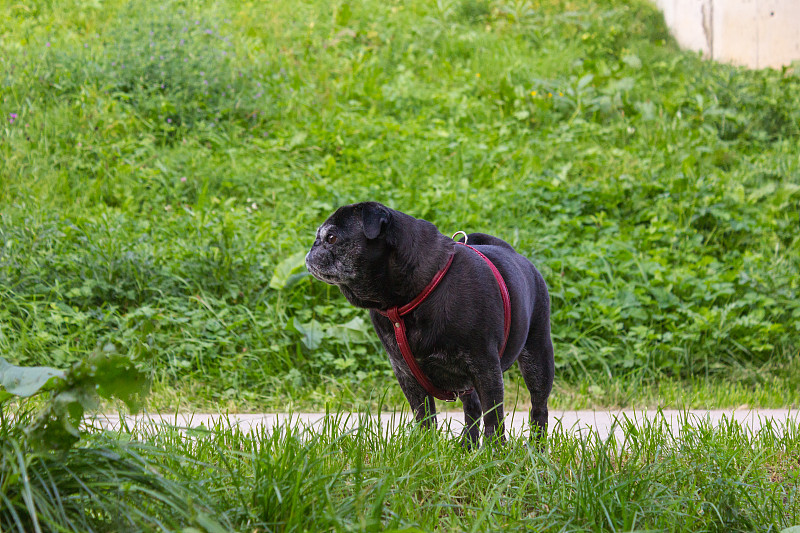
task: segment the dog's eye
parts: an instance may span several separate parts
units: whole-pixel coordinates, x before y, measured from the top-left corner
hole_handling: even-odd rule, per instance
[[[325,242],[329,244],[333,244],[337,242],[337,236],[333,234],[328,234],[325,238]]]

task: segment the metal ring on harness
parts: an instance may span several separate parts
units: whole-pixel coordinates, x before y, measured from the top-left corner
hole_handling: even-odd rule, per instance
[[[455,240],[457,235],[461,234],[464,236],[464,240],[463,244],[467,244],[468,237],[465,231],[458,231],[457,232],[453,234],[452,239]]]

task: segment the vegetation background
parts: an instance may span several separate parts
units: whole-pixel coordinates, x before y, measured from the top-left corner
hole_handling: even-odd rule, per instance
[[[717,426],[689,416],[678,430],[658,419],[641,424],[623,417],[611,438],[572,431],[553,419],[545,454],[516,435],[505,446],[466,451],[447,433],[381,425],[367,414],[405,404],[363,310],[351,308],[336,290],[303,276],[302,259],[317,226],[339,204],[372,198],[436,223],[444,233],[485,230],[505,238],[537,264],[550,285],[558,372],[552,407],[800,405],[800,76],[796,67],[755,72],[709,62],[674,46],[655,7],[642,0],[358,0],[246,1],[0,0],[0,412],[0,531],[206,531],[607,531],[798,532],[800,509],[800,427],[767,422],[756,432],[728,420]],[[288,410],[333,408],[321,426],[311,429],[294,424],[247,433],[225,419],[208,428],[184,429],[143,421],[108,432],[83,416],[109,399],[137,408],[149,377],[154,380],[150,409]],[[515,369],[508,378],[508,402],[526,402]]]
[[[317,226],[339,204],[372,199],[434,222],[443,232],[486,231],[506,239],[538,265],[551,289],[557,369],[556,407],[641,405],[702,406],[714,405],[797,406],[800,399],[800,86],[798,69],[752,71],[711,63],[675,47],[656,8],[642,0],[509,0],[226,2],[183,1],[143,2],[84,0],[0,3],[0,170],[0,352],[15,364],[66,367],[95,350],[142,353],[154,377],[155,406],[244,410],[319,409],[332,400],[346,407],[404,402],[364,311],[351,308],[336,290],[302,276],[302,259]],[[508,393],[514,398],[522,380],[510,371]]]

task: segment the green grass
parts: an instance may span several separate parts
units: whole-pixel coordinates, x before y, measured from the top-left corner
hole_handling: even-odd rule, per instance
[[[121,351],[149,352],[157,406],[230,406],[235,409],[321,408],[334,397],[354,406],[370,404],[373,390],[389,390],[388,404],[403,404],[384,355],[362,311],[350,308],[337,291],[307,278],[289,284],[284,273],[299,265],[318,224],[339,204],[372,198],[435,223],[444,231],[486,231],[505,238],[537,264],[551,288],[557,371],[555,406],[677,405],[799,405],[800,289],[800,78],[795,70],[754,72],[709,62],[675,47],[656,9],[642,0],[323,2],[168,1],[159,3],[0,2],[0,163],[0,353],[15,364],[64,367],[111,342]],[[510,375],[509,396],[516,394],[518,377]]]
[[[170,452],[147,443],[137,442],[124,434],[93,433],[78,446],[57,452],[35,448],[21,428],[33,419],[29,411],[16,411],[13,420],[5,416],[0,418],[0,530],[11,532],[74,531],[168,531],[191,525],[213,533],[226,531],[222,524],[230,528],[231,524],[218,518],[216,510],[208,506],[210,499],[198,480],[180,480],[156,459]],[[191,460],[191,455],[181,457],[183,462]]]
[[[779,531],[789,533],[800,509],[800,427],[796,418],[782,423],[766,418],[756,430],[724,417],[713,426],[709,419],[683,411],[673,423],[657,409],[651,418],[619,416],[605,438],[592,429],[565,427],[554,412],[546,441],[529,442],[526,431],[511,432],[506,443],[490,439],[479,449],[466,449],[457,436],[459,426],[428,430],[409,422],[408,410],[372,418],[389,409],[379,400],[376,410],[350,411],[328,408],[320,422],[307,426],[295,420],[245,431],[225,415],[197,427],[177,427],[160,417],[121,418],[117,430],[103,430],[102,420],[83,417],[99,398],[116,398],[135,409],[144,392],[141,371],[125,356],[102,351],[62,373],[54,369],[13,367],[0,359],[0,531],[180,531],[184,533],[236,531],[492,531],[524,528],[537,531]]]
[[[701,419],[689,417],[679,431],[659,420],[635,422],[619,419],[620,432],[605,441],[592,432],[581,437],[554,423],[545,455],[534,450],[523,437],[512,437],[504,448],[487,447],[475,452],[464,451],[453,436],[403,425],[394,429],[361,415],[338,413],[311,430],[295,423],[247,434],[221,420],[213,427],[183,431],[144,422],[116,433],[92,433],[66,455],[32,453],[4,468],[0,484],[0,528],[15,532],[35,508],[45,531],[77,524],[81,531],[138,531],[194,527],[191,531],[490,531],[523,529],[537,531],[778,531],[797,524],[800,509],[800,427],[768,424],[755,432],[728,420],[714,428]],[[2,439],[3,461],[12,459],[11,440]],[[16,505],[17,516],[10,514],[9,500]],[[31,504],[22,501],[27,488]],[[115,500],[125,506],[115,513]]]
[[[363,413],[405,405],[364,311],[351,308],[336,290],[296,274],[318,224],[339,204],[373,199],[434,222],[444,231],[486,231],[505,238],[538,265],[551,288],[557,373],[551,408],[800,406],[800,77],[796,69],[754,72],[708,62],[676,48],[655,8],[642,0],[464,0],[249,2],[192,0],[163,2],[0,0],[0,352],[13,364],[65,367],[96,354],[138,355],[137,367],[153,375],[151,407],[243,411],[319,409],[331,404]],[[452,437],[407,426],[391,431],[359,415],[354,429],[344,430],[340,411],[314,431],[294,425],[247,435],[228,425],[185,431],[145,423],[113,433],[89,430],[71,448],[45,451],[28,428],[52,429],[60,441],[78,438],[29,411],[43,401],[43,413],[77,423],[76,404],[93,403],[91,379],[118,380],[84,363],[86,381],[49,399],[0,401],[0,530],[5,531],[418,531],[782,531],[800,517],[800,427],[768,425],[755,433],[729,421],[714,429],[699,419],[674,432],[658,421],[635,424],[621,419],[622,437],[605,440],[553,428],[545,455],[515,437],[505,445],[466,453]],[[508,373],[506,404],[522,408],[527,399],[516,369]],[[107,384],[103,398],[123,391]]]
[[[680,379],[662,379],[640,374],[630,374],[623,377],[590,376],[576,383],[556,381],[549,405],[551,410],[639,408],[711,409],[729,407],[768,408],[796,407],[800,401],[797,386],[799,358],[795,357],[788,364],[744,365],[731,368],[729,379],[696,377]],[[341,379],[329,378],[314,386],[300,389],[278,382],[268,393],[244,400],[239,393],[218,394],[213,383],[195,382],[176,387],[168,383],[157,383],[148,404],[163,412],[182,411],[243,413],[248,412],[322,411],[329,403],[353,412],[383,406],[392,409],[407,407],[407,403],[394,379],[360,381],[357,385]],[[515,368],[506,374],[505,403],[507,409],[525,410],[530,407],[530,398],[521,376]],[[438,403],[437,409],[461,410],[460,404]]]

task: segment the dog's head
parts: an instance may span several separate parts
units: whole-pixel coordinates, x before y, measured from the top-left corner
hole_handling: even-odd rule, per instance
[[[318,228],[315,241],[305,260],[309,272],[316,278],[326,283],[339,286],[350,302],[362,307],[369,307],[380,303],[381,284],[386,272],[387,258],[391,248],[394,211],[381,204],[376,202],[366,202],[341,207]]]

